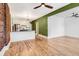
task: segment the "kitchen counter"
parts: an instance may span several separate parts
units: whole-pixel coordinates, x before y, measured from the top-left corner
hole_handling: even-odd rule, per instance
[[[20,32],[11,32],[10,34],[10,38],[12,42],[18,41],[27,40],[35,39],[35,31],[22,31]]]

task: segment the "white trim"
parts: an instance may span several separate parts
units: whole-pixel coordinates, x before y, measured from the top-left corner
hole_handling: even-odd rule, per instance
[[[38,39],[42,38],[43,39],[47,39],[47,37],[43,35],[39,34],[36,36],[41,38]]]

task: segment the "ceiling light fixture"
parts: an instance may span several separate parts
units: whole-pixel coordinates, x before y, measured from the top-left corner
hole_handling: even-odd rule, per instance
[[[79,13],[72,13],[72,17],[79,17]]]
[[[45,3],[41,3],[41,4],[33,8],[34,9],[36,9],[40,7],[46,7],[50,9],[54,8],[53,7],[53,6],[48,5]]]

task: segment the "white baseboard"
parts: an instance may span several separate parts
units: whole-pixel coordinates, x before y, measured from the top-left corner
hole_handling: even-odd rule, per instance
[[[52,39],[64,37],[75,39],[79,39],[78,35],[77,37],[75,36],[66,35],[64,36],[60,36],[54,37],[50,37],[47,39]]]
[[[50,37],[46,37],[49,39],[55,38],[64,37],[64,35],[60,36],[58,36],[52,37],[54,36]]]
[[[47,39],[47,36],[46,36],[39,34],[35,36],[37,37],[35,38],[40,39]]]
[[[64,36],[67,37],[75,39],[79,39],[79,37],[78,36],[66,35]]]

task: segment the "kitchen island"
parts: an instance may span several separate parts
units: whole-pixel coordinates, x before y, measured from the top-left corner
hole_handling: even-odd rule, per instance
[[[11,42],[21,41],[24,40],[28,40],[35,39],[35,31],[21,31],[19,32],[11,32],[10,35]]]

